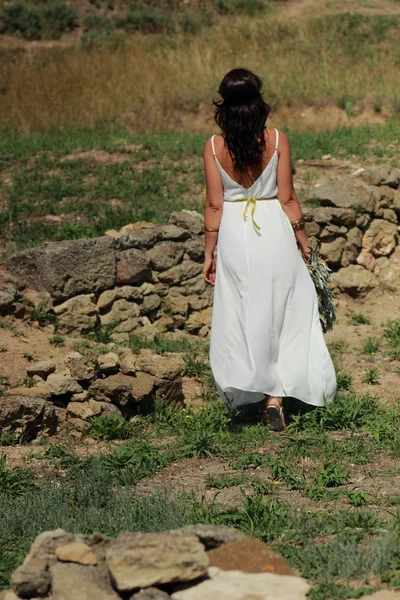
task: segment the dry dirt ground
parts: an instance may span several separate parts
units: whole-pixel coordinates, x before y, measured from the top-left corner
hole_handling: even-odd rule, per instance
[[[338,320],[333,329],[326,337],[328,344],[337,343],[346,349],[343,355],[337,358],[341,370],[351,375],[353,388],[359,394],[367,394],[376,397],[385,405],[393,404],[399,397],[400,368],[399,361],[391,361],[385,354],[385,341],[383,335],[383,325],[387,319],[400,319],[400,292],[391,292],[378,289],[362,299],[353,299],[346,296],[338,297]],[[242,490],[251,489],[245,484],[219,490],[207,488],[205,479],[207,475],[219,476],[241,474],[230,466],[230,460],[216,458],[200,459],[187,458],[171,463],[152,478],[143,480],[137,484],[137,493],[146,495],[158,487],[168,487],[180,492],[194,492],[199,498],[203,497],[208,501],[214,499],[226,507],[242,504]],[[27,322],[6,318],[14,326],[10,329],[0,329],[1,345],[5,349],[0,355],[0,375],[8,377],[13,384],[26,377],[26,369],[29,364],[26,353],[33,355],[39,360],[52,359],[58,364],[79,340],[75,338],[65,337],[65,346],[57,347],[49,343],[50,328],[39,328]],[[400,470],[396,462],[381,454],[365,465],[351,464],[351,479],[345,488],[349,490],[362,490],[372,498],[369,508],[378,512],[390,511],[390,505],[383,506],[387,497],[400,497]],[[3,447],[0,452],[7,455],[9,467],[27,464],[40,479],[53,469],[49,461],[38,458],[49,445],[62,444],[82,458],[112,451],[119,442],[97,442],[88,436],[78,441],[69,433],[25,446]],[[310,500],[281,482],[276,488],[276,494],[279,499],[290,503],[300,509],[318,509],[320,502]],[[259,467],[241,472],[251,480],[271,481],[269,469]],[[380,349],[373,355],[367,355],[362,352],[362,347],[368,336],[381,341]],[[349,314],[362,314],[370,320],[370,324],[354,325],[349,324]],[[372,385],[362,381],[371,368],[378,369],[379,383]],[[313,470],[313,459],[305,458],[298,464],[305,472]],[[350,439],[350,433],[337,432],[331,435],[336,440]],[[268,447],[262,447],[257,450],[262,453],[268,453]],[[342,498],[336,502],[347,504],[346,498]],[[368,435],[361,433],[357,436]]]
[[[362,345],[368,337],[373,337],[383,343],[383,325],[387,319],[400,319],[400,291],[391,292],[377,289],[364,298],[354,299],[346,295],[338,296],[338,318],[333,330],[326,335],[327,343],[344,342],[346,348],[342,362],[343,371],[348,372],[353,378],[357,392],[373,394],[379,397],[382,402],[387,403],[400,395],[398,386],[400,382],[398,361],[391,361],[381,349],[374,356],[362,354]],[[61,363],[66,355],[81,344],[84,338],[65,336],[63,347],[50,343],[54,330],[52,325],[42,327],[27,321],[4,316],[1,322],[10,324],[10,328],[0,327],[0,376],[8,378],[11,385],[15,385],[27,376],[27,368],[31,361],[51,360],[57,364]],[[379,384],[372,386],[362,382],[366,371],[376,367],[380,372]],[[361,313],[370,319],[370,323],[356,326],[348,324],[350,313]]]

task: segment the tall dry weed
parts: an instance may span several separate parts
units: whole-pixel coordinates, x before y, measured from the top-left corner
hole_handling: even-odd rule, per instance
[[[187,123],[187,115],[196,114],[200,105],[210,105],[220,80],[226,71],[236,66],[245,66],[255,70],[263,78],[266,99],[274,106],[319,106],[348,98],[353,102],[361,101],[397,106],[400,86],[399,53],[395,41],[398,35],[396,24],[386,29],[384,36],[355,35],[353,43],[346,32],[334,33],[331,22],[320,19],[318,24],[311,22],[287,22],[267,16],[256,19],[242,17],[236,20],[222,21],[194,36],[177,35],[169,38],[162,36],[132,38],[123,44],[90,48],[50,49],[14,59],[12,65],[0,67],[3,82],[0,97],[0,126],[9,126],[24,131],[92,127],[123,121],[140,131],[176,129]]]

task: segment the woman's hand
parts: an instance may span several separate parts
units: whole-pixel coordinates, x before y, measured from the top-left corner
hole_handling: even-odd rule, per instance
[[[311,254],[310,248],[308,242],[306,243],[308,244],[300,244],[300,248],[303,260],[307,263],[310,258]]]
[[[213,257],[206,257],[204,262],[203,269],[203,278],[205,282],[211,285],[215,285],[216,265],[216,263]]]

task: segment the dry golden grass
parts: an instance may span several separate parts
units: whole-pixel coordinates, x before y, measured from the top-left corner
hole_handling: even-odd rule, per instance
[[[236,66],[245,66],[254,70],[263,78],[266,99],[275,107],[296,106],[321,106],[334,103],[350,112],[357,111],[360,104],[370,104],[380,111],[384,106],[393,114],[400,113],[400,51],[398,47],[399,17],[352,17],[340,15],[299,22],[273,17],[267,13],[264,17],[222,20],[195,36],[173,36],[135,37],[126,43],[86,49],[78,47],[66,49],[56,48],[22,54],[6,67],[4,59],[0,68],[0,78],[3,82],[0,98],[0,126],[9,126],[24,131],[30,131],[101,126],[107,123],[128,123],[136,130],[166,130],[183,128],[205,105],[204,129],[208,126],[212,111],[208,108],[220,80],[226,71]]]

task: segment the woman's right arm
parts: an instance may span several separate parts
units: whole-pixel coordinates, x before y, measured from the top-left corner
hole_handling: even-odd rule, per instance
[[[289,141],[287,135],[280,131],[278,151],[279,158],[277,172],[278,197],[284,211],[288,217],[292,224],[302,220],[303,216],[301,207],[293,185],[291,158]],[[305,261],[310,257],[309,242],[306,235],[304,227],[294,230],[295,235]]]

